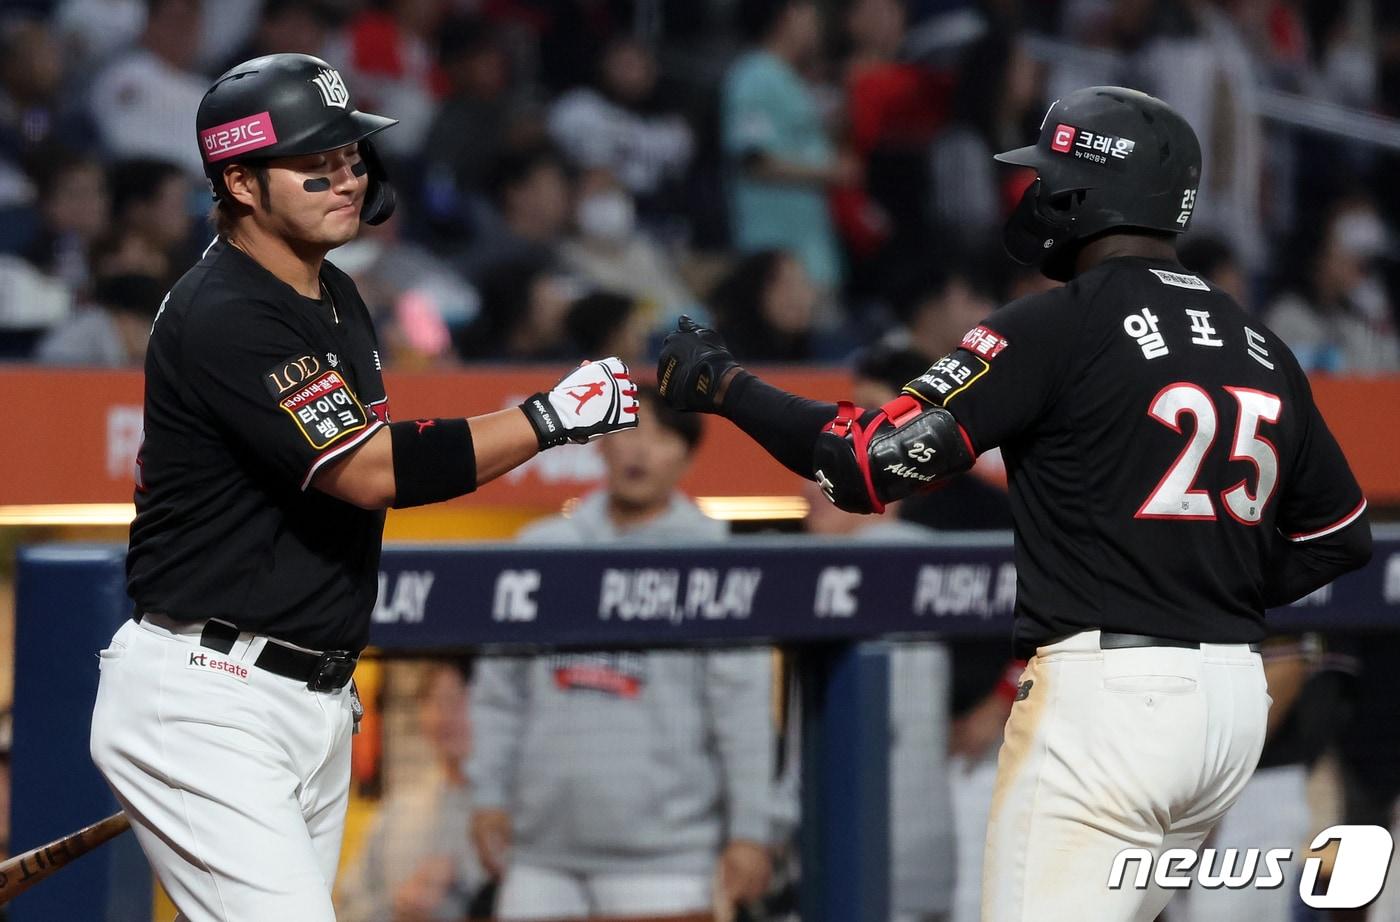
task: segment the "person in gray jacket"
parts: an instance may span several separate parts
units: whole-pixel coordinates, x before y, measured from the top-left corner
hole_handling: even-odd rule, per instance
[[[488,871],[502,876],[496,911],[501,920],[700,913],[720,905],[744,904],[763,895],[771,873],[774,755],[771,654],[765,649],[729,651],[704,650],[567,652],[516,658],[488,658],[479,664],[472,695],[475,741],[468,767],[475,803],[471,836]],[[727,530],[676,489],[700,435],[697,417],[668,409],[651,389],[639,388],[639,427],[600,446],[606,465],[606,487],[584,498],[571,513],[527,527],[520,539],[531,544],[688,543],[722,540]]]

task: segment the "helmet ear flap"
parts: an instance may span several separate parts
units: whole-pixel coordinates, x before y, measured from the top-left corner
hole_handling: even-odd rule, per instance
[[[380,159],[371,142],[366,138],[359,141],[359,152],[362,159],[367,164],[369,184],[361,210],[360,217],[363,222],[370,225],[379,225],[391,217],[396,207],[397,197],[394,187],[389,183],[387,174]]]
[[[1028,266],[1042,266],[1049,256],[1069,239],[1075,219],[1073,208],[1056,208],[1054,202],[1046,201],[1041,194],[1043,180],[1038,178],[1025,191],[1017,208],[1008,220],[1004,230],[1004,244],[1008,253],[1015,261]]]

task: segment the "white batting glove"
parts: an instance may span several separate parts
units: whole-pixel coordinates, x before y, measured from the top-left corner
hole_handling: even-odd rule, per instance
[[[550,390],[537,393],[520,405],[536,432],[541,450],[570,442],[583,443],[608,433],[637,427],[638,394],[626,364],[615,356],[597,362],[586,361],[567,375]]]

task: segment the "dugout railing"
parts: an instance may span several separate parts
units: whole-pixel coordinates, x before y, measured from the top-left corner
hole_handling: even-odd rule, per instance
[[[695,547],[563,547],[502,545],[392,546],[384,552],[371,642],[386,657],[463,649],[654,647],[769,643],[793,649],[802,703],[802,916],[806,922],[854,922],[888,917],[888,656],[881,638],[928,635],[947,638],[1010,635],[1015,576],[1009,537],[944,534],[921,546],[757,537]],[[124,547],[56,544],[21,548],[17,566],[14,737],[12,769],[12,854],[54,839],[118,809],[88,757],[89,722],[98,679],[97,654],[132,607],[124,592]],[[9,908],[13,922],[50,922],[57,919],[148,922],[152,903],[149,872],[132,836],[124,836],[15,900]],[[1377,529],[1375,557],[1367,567],[1270,616],[1275,629],[1361,632],[1400,629],[1400,528]]]

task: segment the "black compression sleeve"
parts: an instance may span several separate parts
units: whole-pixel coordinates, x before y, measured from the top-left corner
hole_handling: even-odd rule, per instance
[[[476,486],[476,461],[471,432],[467,420],[458,418],[402,421],[389,424],[392,441],[395,488],[394,508],[405,508],[447,500],[473,491]]]
[[[808,480],[814,479],[813,462],[815,442],[821,431],[836,415],[837,405],[812,400],[788,393],[766,383],[748,372],[740,371],[730,384],[723,401],[722,413],[786,467]]]
[[[1288,604],[1329,583],[1345,573],[1363,566],[1372,556],[1372,539],[1368,518],[1363,514],[1358,520],[1332,534],[1304,542],[1292,542],[1280,537],[1268,561],[1265,577],[1265,606],[1270,608]]]

